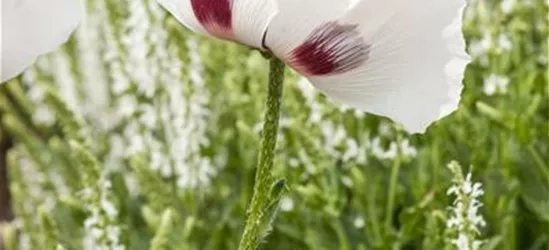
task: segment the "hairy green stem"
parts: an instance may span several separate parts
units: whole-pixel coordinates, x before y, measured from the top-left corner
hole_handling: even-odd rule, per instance
[[[257,249],[268,229],[273,218],[265,218],[274,215],[269,213],[269,208],[274,202],[278,202],[276,197],[271,197],[271,189],[275,182],[271,174],[275,149],[279,122],[280,110],[284,76],[284,63],[275,57],[270,58],[270,66],[268,92],[266,104],[266,109],[261,137],[261,142],[259,154],[258,164],[256,172],[253,194],[244,231],[239,246],[239,250],[253,250]]]

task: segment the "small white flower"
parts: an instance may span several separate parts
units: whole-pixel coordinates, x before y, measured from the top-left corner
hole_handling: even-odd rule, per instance
[[[138,107],[138,103],[136,98],[132,95],[124,95],[119,99],[118,110],[118,115],[122,116],[123,117],[128,117],[133,115],[136,111]]]
[[[288,161],[288,165],[289,163],[290,167],[295,168],[297,168],[299,165],[300,164],[298,159],[292,157],[292,159],[291,157]]]
[[[140,117],[140,120],[143,125],[149,129],[154,129],[157,121],[158,119],[156,110],[153,107],[149,105],[143,105],[141,108],[143,112]]]
[[[354,219],[353,223],[354,227],[358,229],[360,229],[364,227],[365,226],[365,222],[363,217],[362,216],[358,216]]]
[[[409,158],[413,158],[417,156],[417,152],[416,148],[411,145],[410,144],[408,139],[403,139],[400,145],[401,154]]]
[[[316,101],[317,93],[314,88],[314,86],[310,83],[308,79],[303,77],[298,81],[296,85],[301,92],[301,93],[305,98],[307,102],[309,107],[310,107],[309,122],[315,124],[319,124],[322,120],[322,105]]]
[[[348,138],[344,141],[346,141],[346,150],[343,155],[342,158],[343,161],[346,162],[353,158],[355,158],[359,156],[359,148],[357,143],[355,139],[351,138]]]
[[[509,81],[509,78],[502,76],[494,74],[492,74],[487,78],[486,78],[484,82],[483,91],[486,95],[491,96],[497,93],[501,93],[503,94],[507,93],[507,89]]]
[[[478,240],[474,240],[472,243],[472,250],[476,250],[480,249],[480,247],[483,243],[483,242]]]
[[[66,41],[81,19],[82,10],[80,1],[70,0],[51,0],[47,1],[41,0],[11,1],[3,1],[1,11],[1,23],[2,37],[0,83],[8,80],[16,76],[33,63],[38,56],[52,51]]]
[[[465,44],[461,31],[462,12],[466,0],[430,1],[383,1],[283,0],[217,0],[211,1],[189,0],[157,0],[184,25],[195,31],[208,34],[218,38],[237,42],[252,47],[271,52],[309,80],[313,86],[332,99],[359,110],[386,116],[400,123],[410,132],[422,132],[433,122],[457,108],[464,70],[469,58],[465,53]],[[313,115],[318,115],[313,107]],[[312,121],[319,120],[317,116]]]
[[[396,157],[398,153],[397,150],[397,145],[395,142],[391,142],[388,149],[386,150],[382,147],[380,138],[376,137],[375,137],[372,142],[372,153],[379,159],[392,159]]]
[[[55,122],[55,114],[48,106],[42,105],[41,106],[37,106],[37,107],[32,116],[33,121],[34,121],[39,124],[45,125],[46,126],[50,126],[54,124]]]
[[[146,148],[145,145],[143,137],[139,134],[135,133],[137,134],[132,134],[130,137],[129,144],[126,149],[125,151],[125,155],[127,156],[131,156],[137,153],[144,152]]]
[[[28,92],[27,93],[28,98],[32,101],[36,103],[41,102],[44,100],[45,92],[45,88],[40,85],[32,85]],[[36,81],[35,73],[34,70],[28,70],[23,76],[30,79],[26,79],[30,82]]]
[[[351,188],[353,187],[353,183],[352,179],[348,176],[343,176],[341,177],[341,181],[347,188]]]
[[[285,196],[281,198],[280,203],[280,209],[285,212],[292,211],[294,207],[294,201],[290,198]]]
[[[412,158],[416,157],[417,153],[417,149],[410,144],[408,139],[404,139],[399,143],[393,141],[389,145],[389,147],[386,151],[381,145],[380,138],[376,137],[372,141],[372,153],[379,159],[393,159],[398,156],[400,151],[401,156],[408,158]]]
[[[115,206],[105,197],[103,197],[100,201],[101,206],[102,208],[110,218],[117,216],[118,212]]]
[[[336,146],[341,144],[346,137],[346,132],[345,130],[341,125],[336,127],[332,122],[325,122],[321,124],[321,130],[324,137],[324,150],[328,153],[332,155],[336,155],[337,153],[335,148]]]
[[[453,245],[454,243],[458,249],[459,250],[471,250],[469,246],[469,240],[465,234],[461,233],[460,233],[457,239],[452,241]]]
[[[487,32],[484,32],[483,37],[481,40],[474,40],[472,41],[469,49],[471,56],[476,57],[480,57],[482,56],[488,51],[492,48],[492,41],[491,34]]]
[[[96,238],[100,238],[102,237],[104,233],[105,232],[98,228],[93,227],[95,228],[92,228],[90,232],[93,237]]]
[[[462,186],[462,191],[466,194],[468,195],[472,190],[471,177],[471,173],[468,173]]]
[[[498,38],[498,45],[501,50],[506,51],[511,51],[512,47],[512,43],[508,35],[504,34],[500,34]]]
[[[460,233],[457,239],[451,241],[457,248],[459,250],[478,250],[482,244],[482,242],[480,241],[475,240],[471,241],[469,239],[465,234],[461,233]]]
[[[23,233],[19,236],[18,240],[19,242],[18,247],[19,247],[18,249],[24,250],[28,250],[32,249],[31,239],[28,234],[24,233]]]
[[[113,77],[115,77],[115,78],[111,86],[111,88],[114,94],[119,95],[121,94],[130,88],[130,83],[120,74],[114,74]],[[117,65],[119,64],[115,64],[114,66],[113,64],[113,68],[117,67],[120,68],[122,68]]]
[[[380,123],[378,128],[378,132],[380,135],[387,136],[391,134],[391,126],[387,123],[383,122],[381,123]]]
[[[501,9],[503,13],[508,14],[511,12],[515,4],[515,1],[513,0],[503,0],[501,3]]]
[[[138,179],[136,175],[131,175],[128,174],[124,175],[124,182],[129,192],[132,196],[133,197],[137,196],[141,194],[141,184]]]

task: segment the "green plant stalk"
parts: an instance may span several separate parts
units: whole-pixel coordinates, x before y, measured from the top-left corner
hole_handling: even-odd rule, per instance
[[[393,166],[392,166],[389,186],[388,191],[388,197],[386,209],[385,214],[385,224],[386,232],[389,232],[391,228],[391,225],[393,221],[393,214],[394,206],[396,195],[396,191],[398,179],[399,174],[401,165],[401,160],[400,149],[399,152],[397,156],[394,160]]]
[[[264,120],[259,155],[258,164],[255,177],[254,188],[252,198],[248,212],[248,216],[242,237],[239,246],[240,250],[256,250],[265,235],[266,228],[268,228],[272,218],[265,218],[265,209],[274,201],[270,195],[270,191],[274,181],[271,172],[274,156],[274,151],[276,144],[280,113],[281,100],[283,89],[284,72],[285,68],[284,63],[274,56],[270,60],[270,66],[268,90]]]
[[[542,157],[537,151],[533,145],[530,145],[527,147],[528,151],[536,163],[536,165],[540,170],[541,174],[547,179],[548,185],[549,183],[549,170],[548,166],[544,161]]]
[[[350,244],[342,222],[340,220],[336,220],[333,224],[332,222],[332,226],[335,232],[339,242],[339,249],[337,250],[348,250],[352,249],[349,246]]]

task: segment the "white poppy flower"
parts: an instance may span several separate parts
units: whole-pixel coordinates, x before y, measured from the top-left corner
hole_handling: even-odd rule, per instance
[[[0,82],[4,82],[18,75],[34,62],[35,58],[40,55],[50,52],[66,41],[81,19],[82,12],[80,0],[2,0],[1,13],[1,61]]]
[[[223,39],[235,41],[253,47],[270,51],[295,70],[308,78],[314,86],[329,97],[357,109],[389,117],[405,126],[410,132],[423,132],[430,123],[454,111],[457,107],[462,87],[463,72],[469,60],[461,30],[461,19],[466,0],[423,0],[417,1],[399,0],[203,0],[158,0],[181,22],[191,29]]]

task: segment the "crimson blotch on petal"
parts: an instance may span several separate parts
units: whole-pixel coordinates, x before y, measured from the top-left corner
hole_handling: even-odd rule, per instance
[[[234,36],[232,29],[232,0],[191,0],[191,4],[195,15],[200,24],[211,34],[215,36],[230,39]]]
[[[287,60],[288,64],[301,73],[306,76],[337,74],[343,73],[356,68],[366,62],[368,55],[368,51],[369,47],[356,29],[358,25],[344,24],[340,24],[336,22],[328,22],[314,30],[307,40],[292,51],[290,56]]]

